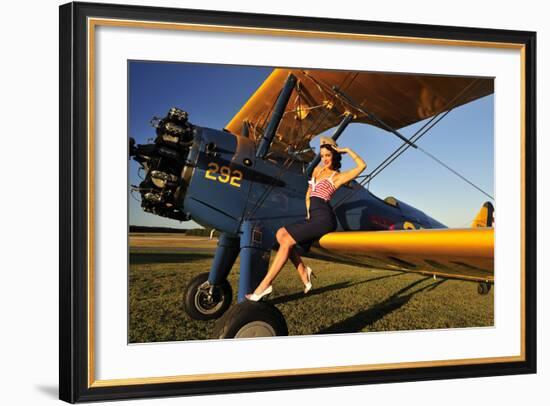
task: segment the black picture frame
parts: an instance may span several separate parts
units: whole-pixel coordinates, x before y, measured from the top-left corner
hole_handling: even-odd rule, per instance
[[[60,354],[59,398],[68,402],[75,402],[185,395],[226,393],[427,380],[536,373],[536,332],[536,33],[532,32],[365,21],[332,19],[134,6],[85,3],[70,3],[60,6],[60,162],[60,274],[59,278]],[[524,95],[523,116],[525,161],[524,174],[524,225],[525,233],[523,265],[524,269],[524,359],[511,362],[479,363],[468,365],[435,366],[378,370],[246,378],[104,386],[94,386],[89,374],[90,360],[88,349],[89,335],[89,315],[87,310],[91,292],[88,285],[87,269],[89,265],[88,244],[88,211],[90,200],[88,191],[87,130],[89,119],[87,86],[88,62],[87,46],[88,32],[87,20],[91,17],[100,18],[178,23],[186,23],[318,32],[339,33],[460,41],[481,41],[485,43],[514,44],[522,49],[524,61]]]

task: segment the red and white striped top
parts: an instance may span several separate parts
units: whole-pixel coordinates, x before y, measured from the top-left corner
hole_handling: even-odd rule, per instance
[[[333,177],[336,172],[333,172],[331,176],[323,179],[318,182],[316,182],[314,177],[312,176],[311,180],[309,180],[309,187],[310,197],[318,197],[323,199],[328,202],[332,197],[336,190],[336,189],[332,180]]]

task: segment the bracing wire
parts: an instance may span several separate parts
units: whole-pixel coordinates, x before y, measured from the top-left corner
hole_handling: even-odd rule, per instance
[[[363,181],[359,184],[362,186],[367,182],[369,182],[397,158],[408,149],[411,145],[417,141],[438,123],[448,114],[453,110],[452,108],[446,111],[445,110],[457,100],[476,84],[478,80],[476,79],[467,86],[444,107],[440,112],[435,115],[424,125],[411,136],[408,140],[409,141],[402,144],[369,174],[364,176]],[[456,175],[485,195],[494,200],[494,198],[455,170],[450,167],[424,149],[415,144],[418,150],[419,150]],[[353,196],[359,189],[356,189],[343,198],[334,205],[334,209]]]
[[[449,166],[440,160],[436,157],[420,147],[418,148],[428,156],[441,165],[453,173],[466,182],[479,191],[494,201],[494,197],[490,195],[483,190],[465,177]]]
[[[369,181],[375,177],[390,164],[397,158],[407,150],[411,145],[407,143],[403,143],[368,175],[369,177]],[[427,123],[412,136],[408,139],[411,143],[415,143],[426,134],[438,123],[453,110],[451,109],[442,114],[434,116],[431,120]]]

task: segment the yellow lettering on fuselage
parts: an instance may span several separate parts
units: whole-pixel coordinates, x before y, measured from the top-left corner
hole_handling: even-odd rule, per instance
[[[234,187],[239,187],[241,186],[240,182],[243,177],[243,173],[239,170],[234,170],[232,171],[230,167],[226,166],[219,166],[216,162],[211,162],[207,165],[209,169],[205,172],[205,178],[223,183],[228,183]]]
[[[403,229],[408,230],[415,230],[416,228],[414,224],[410,222],[406,221],[403,225]]]

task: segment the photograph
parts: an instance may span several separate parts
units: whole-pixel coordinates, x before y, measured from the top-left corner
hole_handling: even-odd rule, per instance
[[[59,394],[67,402],[299,389],[525,374],[536,372],[536,301],[535,40],[534,32],[471,27],[240,12],[70,2],[60,7],[60,57],[59,66],[60,134]]]
[[[374,332],[471,328],[494,327],[494,233],[496,204],[494,194],[494,77],[482,77],[398,72],[331,70],[312,67],[260,66],[140,60],[128,60],[128,344],[195,340],[336,334],[366,334]]]

